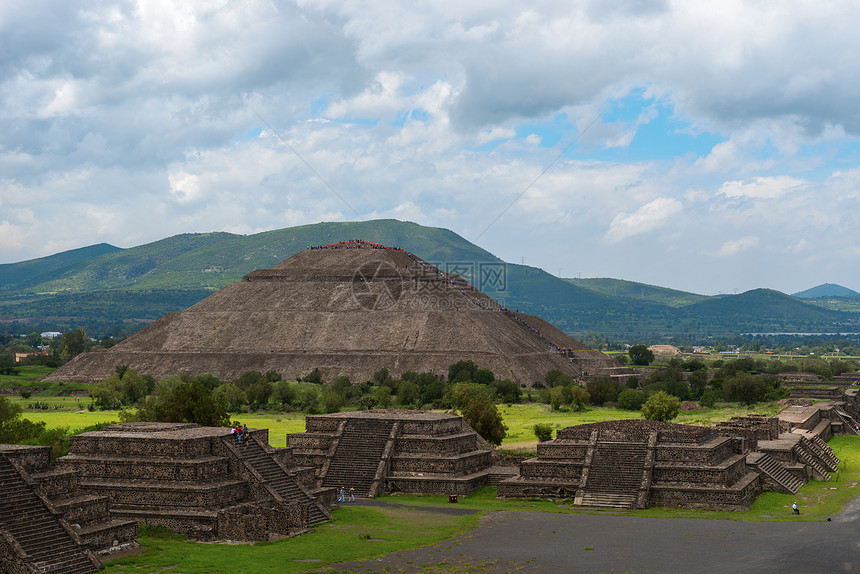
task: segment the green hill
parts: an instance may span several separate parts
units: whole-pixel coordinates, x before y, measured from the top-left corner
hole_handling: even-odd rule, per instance
[[[0,264],[0,290],[14,288],[25,288],[29,285],[36,285],[42,282],[49,281],[60,275],[102,255],[121,251],[121,249],[105,243],[81,248],[60,253],[50,256],[13,264]]]
[[[246,236],[226,233],[184,234],[124,250],[103,244],[49,257],[0,267],[0,319],[7,325],[14,321],[61,329],[83,325],[90,333],[133,329],[168,312],[182,310],[255,269],[271,267],[307,247],[356,238],[401,247],[447,271],[456,272],[508,308],[539,315],[574,337],[594,331],[611,338],[691,336],[742,332],[787,331],[834,331],[834,325],[856,325],[860,320],[856,313],[842,313],[817,307],[775,291],[757,290],[729,297],[709,297],[615,279],[563,280],[535,268],[507,263],[449,230],[390,219],[364,222],[324,223],[283,229]],[[26,325],[17,331],[33,330]]]
[[[634,300],[649,301],[672,307],[681,307],[709,299],[707,296],[635,282],[608,278],[569,278],[565,280],[573,284],[602,294]]]
[[[860,293],[845,287],[836,284],[827,283],[793,294],[794,298],[809,299],[827,297],[860,297]]]

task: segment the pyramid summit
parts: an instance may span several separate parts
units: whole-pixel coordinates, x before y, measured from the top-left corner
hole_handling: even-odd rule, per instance
[[[464,278],[477,270],[480,278],[493,282],[495,292],[504,278],[504,269],[473,263],[433,265],[402,249],[359,240],[351,240],[305,249],[270,269],[256,270],[182,312],[167,314],[119,344],[106,350],[82,354],[48,376],[46,380],[94,382],[111,376],[121,364],[158,378],[179,374],[211,374],[230,382],[248,370],[276,371],[289,380],[319,368],[326,380],[346,374],[354,382],[369,380],[374,372],[386,366],[395,375],[408,371],[446,374],[449,365],[460,360],[473,360],[480,368],[492,370],[498,377],[528,383],[543,379],[548,370],[557,369],[574,377],[616,368],[618,363],[602,353],[591,350],[537,316],[519,313],[488,297]]]

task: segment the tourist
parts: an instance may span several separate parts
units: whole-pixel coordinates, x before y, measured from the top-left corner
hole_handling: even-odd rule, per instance
[[[795,501],[792,505],[793,514],[797,515],[801,514],[800,513],[798,506],[796,502]]]
[[[247,441],[248,430],[247,425],[243,425],[240,432],[241,432],[241,442],[242,442],[246,443]]]
[[[352,486],[349,490],[349,500],[350,502],[354,502],[355,500],[355,496],[354,489]]]
[[[345,490],[343,486],[342,486],[339,491],[339,498],[338,496],[337,502],[345,502]]]

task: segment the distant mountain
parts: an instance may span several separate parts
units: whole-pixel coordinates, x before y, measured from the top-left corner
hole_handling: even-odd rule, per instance
[[[709,299],[707,296],[635,282],[608,278],[570,278],[565,280],[573,284],[602,294],[636,300],[643,300],[658,303],[672,307],[681,307]]]
[[[277,230],[247,236],[224,233],[184,234],[124,250],[103,244],[32,261],[0,266],[0,321],[7,324],[15,321],[60,328],[85,326],[89,332],[103,333],[110,330],[136,329],[168,312],[180,311],[256,269],[269,268],[307,247],[351,239],[361,239],[404,248],[442,269],[455,272],[507,307],[540,316],[575,337],[594,332],[613,338],[706,336],[710,334],[775,331],[834,331],[834,326],[860,323],[858,314],[824,309],[774,291],[758,290],[732,296],[710,297],[614,279],[562,280],[539,269],[505,262],[449,230],[393,220],[380,220],[363,222],[323,223]]]
[[[705,324],[719,324],[732,325],[730,332],[831,332],[844,330],[847,325],[857,324],[856,318],[842,312],[823,309],[777,291],[768,289],[756,289],[732,296],[712,298],[680,309],[679,312],[688,318],[701,321]]]
[[[809,299],[825,297],[860,297],[860,293],[842,286],[830,283],[825,283],[815,287],[793,294],[793,296],[802,299]]]
[[[51,280],[55,277],[78,267],[87,262],[106,254],[122,251],[120,248],[104,243],[72,250],[45,257],[19,263],[7,264],[0,264],[0,289],[15,288],[24,288],[29,285],[34,285]]]

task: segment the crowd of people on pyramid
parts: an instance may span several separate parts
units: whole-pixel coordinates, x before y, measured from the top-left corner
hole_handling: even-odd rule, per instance
[[[518,314],[488,298],[484,299],[466,291],[475,289],[471,284],[461,279],[455,279],[448,276],[441,270],[402,248],[358,239],[352,239],[324,245],[307,247],[311,250],[332,249],[380,249],[399,252],[403,253],[421,267],[421,271],[425,275],[433,274],[443,285],[457,288],[467,299],[471,297],[470,302],[481,309],[501,312],[526,327],[552,350],[568,359],[574,350],[570,348],[559,346],[550,341],[545,339],[542,333],[526,321]]]

